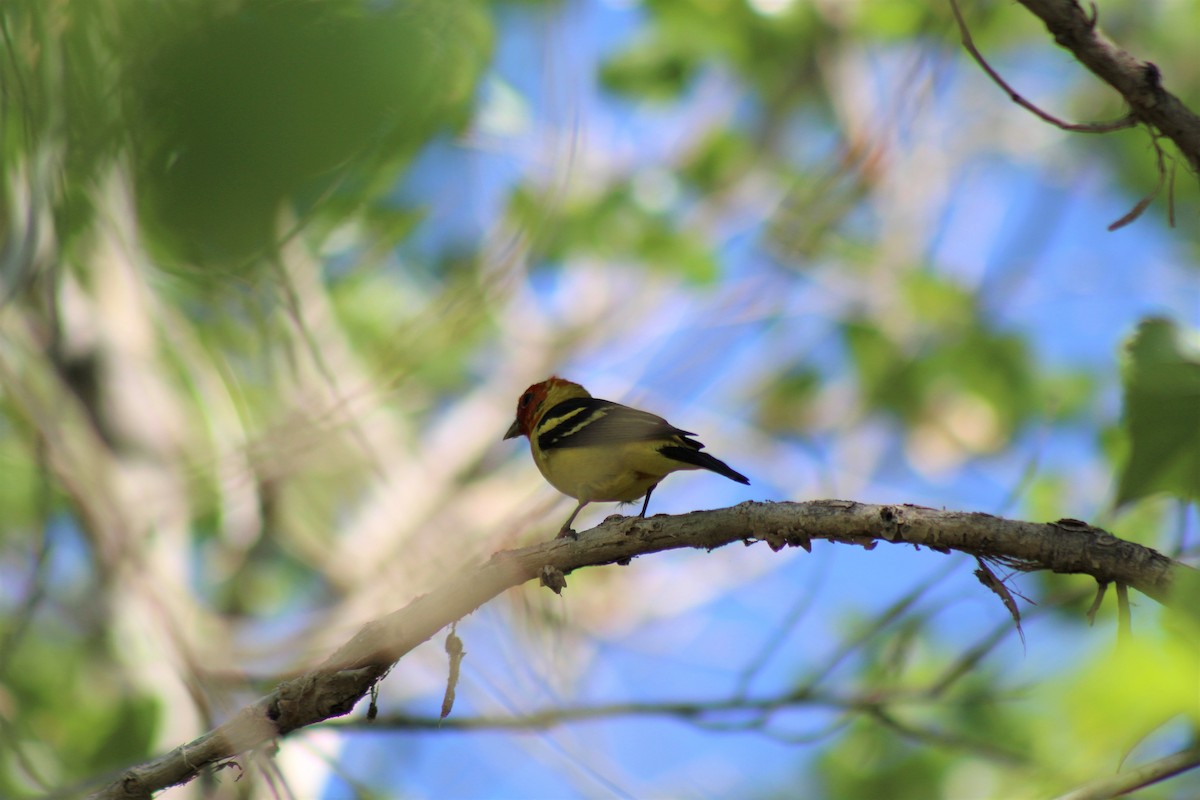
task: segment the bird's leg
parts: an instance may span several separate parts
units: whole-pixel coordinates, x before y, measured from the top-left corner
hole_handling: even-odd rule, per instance
[[[576,508],[562,526],[555,538],[577,538],[577,534],[570,526],[578,514],[589,501],[580,501]]]
[[[654,484],[648,489],[646,493],[644,502],[643,507],[639,516],[642,518],[645,518],[648,505],[650,497],[652,493],[658,484]]]

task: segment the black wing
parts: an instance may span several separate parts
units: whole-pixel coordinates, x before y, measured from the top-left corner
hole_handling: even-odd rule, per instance
[[[749,484],[749,480],[722,461],[702,451],[704,445],[692,437],[693,433],[675,427],[659,416],[610,401],[587,397],[569,399],[558,404],[545,414],[538,427],[538,445],[543,450],[625,442],[655,440],[664,442],[658,452],[667,458],[717,473],[742,484]]]
[[[557,404],[544,415],[538,426],[538,443],[541,450],[659,439],[669,440],[678,437],[679,443],[699,447],[699,443],[686,438],[694,434],[675,427],[659,416],[610,401],[594,398],[572,398]]]

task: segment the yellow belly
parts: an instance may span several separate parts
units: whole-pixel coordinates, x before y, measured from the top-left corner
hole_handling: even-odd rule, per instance
[[[614,446],[554,449],[534,458],[544,477],[560,492],[584,502],[629,502],[642,497],[666,475],[678,470],[697,468],[663,456],[643,442],[631,442]]]

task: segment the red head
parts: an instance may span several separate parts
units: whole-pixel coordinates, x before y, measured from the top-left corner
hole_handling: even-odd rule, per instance
[[[555,376],[531,386],[519,397],[515,420],[508,430],[504,438],[513,438],[519,435],[529,436],[543,413],[564,400],[575,397],[590,397],[589,393],[580,385]]]

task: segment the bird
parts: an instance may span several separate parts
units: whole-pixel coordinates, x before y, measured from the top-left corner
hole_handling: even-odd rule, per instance
[[[704,451],[695,434],[675,427],[660,416],[611,401],[595,398],[580,384],[554,376],[529,387],[518,399],[516,418],[503,438],[528,437],[534,462],[546,480],[559,491],[579,501],[555,538],[575,538],[571,525],[580,511],[591,502],[632,502],[644,496],[640,517],[644,518],[652,492],[669,473],[682,470],[705,469],[747,486],[751,481],[727,464]]]

